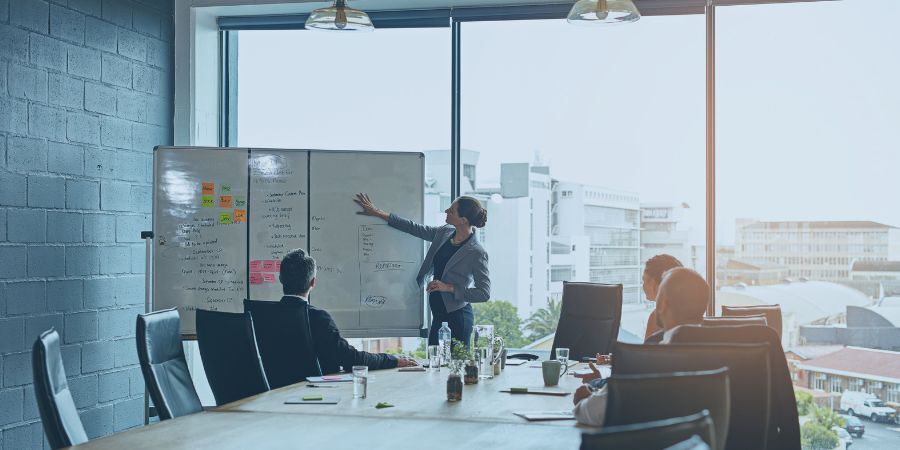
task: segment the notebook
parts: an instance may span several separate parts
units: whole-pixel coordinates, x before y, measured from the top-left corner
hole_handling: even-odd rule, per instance
[[[574,420],[574,416],[571,411],[522,411],[512,413],[529,421],[538,421],[561,420]]]
[[[529,361],[522,359],[507,359],[505,363],[505,365],[510,366],[517,366],[525,364],[525,363]]]
[[[306,396],[295,396],[286,398],[283,404],[312,404],[331,405],[338,404],[341,397],[325,396],[304,395]]]

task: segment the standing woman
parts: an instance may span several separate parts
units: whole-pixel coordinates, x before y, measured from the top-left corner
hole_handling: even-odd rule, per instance
[[[431,242],[428,252],[417,276],[417,282],[421,287],[430,272],[434,278],[426,285],[432,317],[428,341],[428,345],[438,345],[438,332],[443,322],[448,322],[453,339],[457,339],[468,345],[474,322],[474,313],[470,303],[487,302],[490,296],[490,283],[488,267],[488,255],[475,236],[475,229],[484,227],[487,220],[487,212],[477,199],[465,196],[457,198],[445,212],[447,225],[439,227],[427,226],[378,209],[365,193],[359,193],[354,200],[362,209],[358,214],[373,216],[386,220],[391,227]]]

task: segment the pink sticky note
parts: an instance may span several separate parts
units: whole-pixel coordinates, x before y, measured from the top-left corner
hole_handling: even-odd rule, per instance
[[[276,280],[274,273],[262,273],[262,277],[264,282],[267,283],[274,283]]]
[[[262,271],[265,272],[274,272],[276,268],[276,261],[272,260],[263,260],[262,263]]]
[[[276,266],[275,270],[276,272],[280,272],[281,265],[281,261],[276,261]]]
[[[263,277],[261,273],[250,273],[249,278],[250,284],[262,284],[263,282]]]
[[[262,261],[260,260],[251,260],[250,263],[250,270],[254,272],[258,272],[262,270]]]

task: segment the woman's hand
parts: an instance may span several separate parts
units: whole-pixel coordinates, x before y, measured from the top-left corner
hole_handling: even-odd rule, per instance
[[[576,374],[575,376],[581,379],[583,383],[587,383],[595,379],[602,378],[602,376],[598,368],[594,364],[594,363],[590,361],[589,366],[592,372],[593,373],[587,374]]]
[[[573,403],[577,405],[580,401],[586,398],[591,396],[592,390],[586,385],[581,385],[575,392],[573,396]]]
[[[357,214],[378,217],[384,220],[388,220],[389,214],[382,210],[378,209],[370,199],[366,193],[357,193],[354,202],[357,203],[362,209],[362,211],[357,211]]]
[[[426,291],[430,293],[431,292],[447,292],[451,293],[455,292],[455,288],[453,285],[445,283],[441,281],[437,280],[432,280],[434,281],[429,282],[426,287]]]
[[[416,360],[408,358],[403,357],[398,359],[398,363],[397,367],[411,367],[418,366],[418,362]]]

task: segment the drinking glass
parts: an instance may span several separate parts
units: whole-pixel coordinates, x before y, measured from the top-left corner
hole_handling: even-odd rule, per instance
[[[556,348],[556,357],[565,368],[568,364],[569,355],[570,351],[569,348]]]
[[[427,352],[426,354],[429,362],[429,366],[432,372],[439,372],[441,364],[440,345],[429,345],[427,348]]]
[[[493,379],[493,360],[491,356],[491,352],[489,348],[477,347],[479,348],[475,348],[475,356],[479,366],[479,378],[488,379]]]
[[[365,399],[367,392],[367,384],[368,366],[352,366],[353,380],[353,394],[354,398],[358,398]]]

